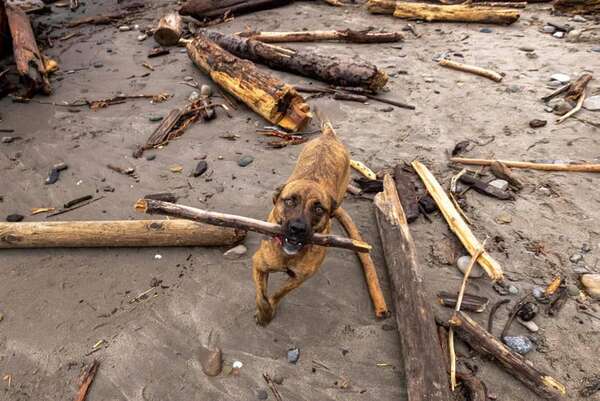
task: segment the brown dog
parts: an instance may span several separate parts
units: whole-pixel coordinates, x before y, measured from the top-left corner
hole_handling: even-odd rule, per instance
[[[317,272],[326,255],[325,247],[307,244],[307,240],[315,233],[331,233],[331,219],[336,209],[340,206],[350,179],[349,153],[337,137],[330,123],[325,123],[320,137],[307,143],[300,154],[296,167],[287,181],[276,193],[273,198],[274,206],[268,217],[268,221],[282,225],[285,234],[270,240],[263,240],[260,247],[253,257],[253,276],[256,288],[257,322],[262,325],[268,324],[273,318],[278,305],[283,297]],[[268,275],[273,272],[286,272],[289,276],[284,285],[269,298],[267,294]]]

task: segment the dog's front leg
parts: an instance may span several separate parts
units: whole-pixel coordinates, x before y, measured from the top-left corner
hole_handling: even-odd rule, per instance
[[[268,277],[269,273],[267,272],[266,265],[264,262],[260,249],[253,257],[253,277],[256,289],[256,301],[257,311],[255,316],[258,324],[265,326],[271,321],[274,315],[274,311],[269,300],[267,295]]]
[[[310,276],[297,274],[289,277],[284,284],[273,296],[269,298],[269,302],[272,307],[273,311],[276,311],[278,305],[285,295],[286,296],[289,292],[299,287],[303,282],[307,280]]]

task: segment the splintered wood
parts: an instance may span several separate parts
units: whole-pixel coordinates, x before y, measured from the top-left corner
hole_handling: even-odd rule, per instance
[[[482,245],[473,233],[441,186],[429,170],[420,161],[415,161],[411,164],[425,185],[429,193],[435,201],[451,229],[461,241],[467,251],[473,256],[482,248]],[[502,269],[498,262],[488,253],[484,251],[478,259],[479,263],[493,281],[499,281],[503,279],[503,274]]]

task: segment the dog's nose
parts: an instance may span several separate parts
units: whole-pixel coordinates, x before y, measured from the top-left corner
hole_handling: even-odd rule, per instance
[[[299,220],[296,220],[289,223],[289,230],[291,234],[296,234],[296,235],[305,233],[307,231],[307,227],[305,223],[304,222]]]

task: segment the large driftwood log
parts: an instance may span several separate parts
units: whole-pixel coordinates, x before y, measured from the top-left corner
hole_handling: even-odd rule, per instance
[[[177,44],[182,34],[183,30],[182,19],[180,15],[175,12],[171,12],[162,17],[159,21],[157,28],[154,33],[153,36],[157,43],[163,46],[172,46]]]
[[[369,0],[367,6],[369,12],[377,14],[392,14],[396,17],[429,21],[464,22],[471,22],[497,24],[511,24],[515,22],[519,19],[520,15],[518,9],[480,6],[476,4],[440,5],[421,3],[414,3],[402,1],[384,0]]]
[[[554,4],[554,10],[557,11],[569,14],[600,14],[600,0],[557,0]]]
[[[18,6],[6,5],[6,13],[12,39],[14,57],[18,72],[27,88],[25,97],[29,97],[38,92],[48,95],[51,93],[51,88],[43,58],[38,47],[29,18]]]
[[[455,312],[450,321],[450,325],[461,339],[467,343],[474,349],[481,354],[495,358],[506,370],[511,375],[529,387],[533,392],[546,399],[554,399],[558,398],[566,393],[565,387],[555,379],[535,368],[532,363],[519,354],[513,351],[479,325],[463,312]]]
[[[557,171],[580,172],[600,173],[600,164],[582,163],[575,164],[557,163],[541,163],[516,161],[502,160],[480,159],[472,159],[468,158],[452,157],[450,160],[457,163],[469,165],[489,166],[496,162],[499,162],[510,168],[527,169],[531,169],[545,171]]]
[[[226,16],[236,16],[242,14],[283,6],[291,3],[295,0],[188,0],[181,8],[179,13],[183,15],[188,15],[200,20],[207,20],[219,18]]]
[[[400,32],[381,32],[366,30],[357,31],[357,30],[347,29],[343,30],[317,31],[268,32],[260,31],[246,31],[236,34],[239,36],[256,40],[266,43],[299,42],[334,41],[357,43],[385,43],[402,41],[404,38]]]
[[[235,244],[245,238],[245,231],[231,228],[225,228],[184,220],[173,220],[156,220],[92,221],[44,222],[12,223],[0,223],[0,248],[35,248],[66,247],[70,248],[81,247],[130,247],[163,246],[222,246]]]
[[[258,70],[252,62],[237,58],[202,35],[199,36],[187,44],[188,54],[196,66],[212,78],[215,82],[271,123],[293,131],[301,130],[312,117],[309,106],[292,86],[267,73]]]
[[[159,214],[173,217],[186,219],[222,227],[227,227],[256,232],[270,236],[277,236],[282,235],[283,231],[280,225],[246,217],[203,210],[173,203],[166,202],[148,199],[139,199],[135,206],[136,210],[150,214]],[[370,252],[371,246],[364,242],[334,235],[326,235],[317,233],[312,236],[310,243],[317,245],[343,248],[359,252]]]
[[[201,33],[226,50],[242,58],[248,59],[280,70],[292,72],[329,83],[336,86],[355,87],[361,87],[374,91],[378,91],[386,84],[388,79],[387,74],[369,62],[355,57],[351,58],[332,55],[324,55],[309,51],[291,49],[267,44],[251,39],[244,38],[234,35],[228,35],[215,31],[205,31]]]
[[[438,339],[435,321],[426,297],[421,270],[417,262],[416,249],[392,178],[387,174],[384,178],[384,191],[377,194],[374,201],[377,222],[382,243],[395,306],[396,319],[400,334],[401,351],[403,356],[407,380],[408,400],[447,401],[451,399],[443,354]]]

